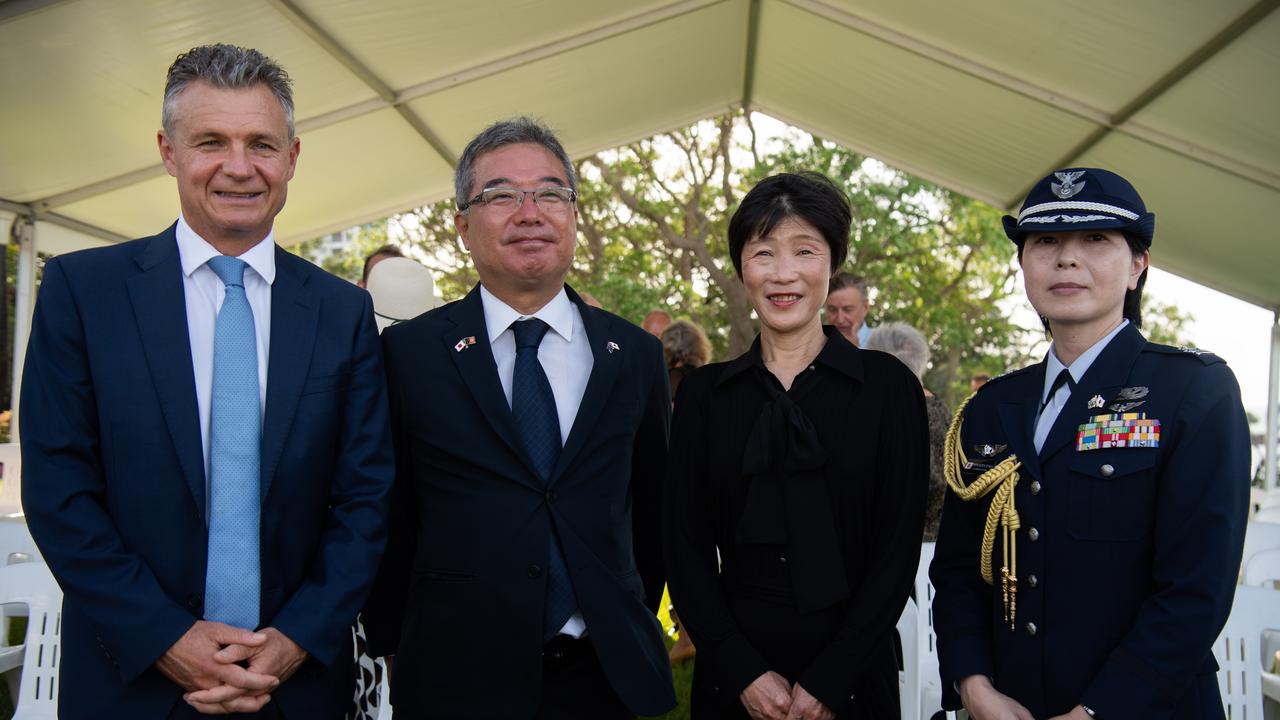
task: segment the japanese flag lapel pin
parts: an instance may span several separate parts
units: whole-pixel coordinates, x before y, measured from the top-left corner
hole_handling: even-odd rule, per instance
[[[460,339],[454,347],[456,352],[461,352],[468,347],[476,344],[476,340],[475,336],[467,336],[467,337]]]

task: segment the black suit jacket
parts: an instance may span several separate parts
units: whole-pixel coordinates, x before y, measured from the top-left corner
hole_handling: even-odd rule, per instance
[[[172,226],[158,236],[57,257],[45,266],[27,357],[21,404],[24,506],[31,532],[64,592],[59,712],[60,718],[162,718],[182,703],[182,689],[155,670],[154,663],[203,613],[207,549],[204,465],[181,268]],[[385,387],[369,294],[276,247],[276,276],[271,289],[271,342],[261,448],[261,624],[275,627],[310,653],[310,658],[272,697],[287,718],[342,718],[354,688],[350,626],[365,597],[384,542],[386,505],[393,475]]]
[[[670,411],[665,367],[659,341],[623,319],[587,305],[569,288],[568,292],[583,320],[595,362],[577,415],[550,482],[544,485],[524,450],[497,375],[478,286],[464,298],[383,332],[397,463],[390,543],[365,616],[372,655],[396,654],[391,697],[397,713],[430,718],[532,718],[539,700],[547,558],[551,533],[558,535],[587,629],[608,678],[621,699],[639,715],[656,715],[675,706],[667,655],[655,613],[663,588],[660,534],[660,511]]]
[[[1249,434],[1236,380],[1221,358],[1150,343],[1131,324],[1115,336],[1080,380],[1037,454],[1032,433],[1045,379],[1045,362],[998,378],[982,388],[964,409],[961,445],[974,467],[962,470],[966,483],[1013,453],[1022,463],[1014,495],[1018,515],[1016,625],[1005,623],[999,581],[1002,541],[997,530],[993,561],[996,587],[985,584],[979,573],[979,547],[991,496],[967,503],[948,493],[931,573],[936,590],[933,606],[946,708],[960,707],[952,683],[974,673],[992,676],[997,689],[1024,704],[1037,719],[1065,713],[1081,703],[1103,718],[1198,719],[1224,717],[1211,649],[1229,614],[1241,557],[1249,491]],[[1077,429],[1118,402],[1140,402],[1126,410],[1160,422],[1159,447],[1078,449]]]

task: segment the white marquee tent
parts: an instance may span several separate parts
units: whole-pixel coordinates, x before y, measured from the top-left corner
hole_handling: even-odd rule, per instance
[[[608,148],[738,106],[760,110],[995,206],[1013,208],[1036,179],[1059,167],[1088,164],[1109,167],[1132,179],[1158,214],[1155,265],[1255,304],[1280,309],[1280,124],[1280,0],[469,0],[9,0],[0,4],[0,232],[10,225],[26,249],[19,287],[19,343],[31,305],[31,245],[52,252],[149,234],[173,221],[177,197],[154,148],[164,73],[175,54],[215,40],[256,47],[279,59],[294,76],[303,153],[276,235],[287,244],[449,196],[452,163],[471,134],[494,119],[518,113],[539,115],[557,129],[575,157]],[[1271,419],[1280,364],[1280,327],[1273,329]]]

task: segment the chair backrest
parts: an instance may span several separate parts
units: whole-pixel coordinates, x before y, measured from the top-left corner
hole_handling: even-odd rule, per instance
[[[29,531],[24,517],[0,517],[0,565],[32,561],[43,562],[43,559]]]
[[[1261,686],[1261,674],[1265,668],[1262,647],[1263,632],[1268,629],[1280,629],[1280,592],[1257,587],[1239,586],[1236,590],[1233,606],[1225,627],[1212,649],[1219,665],[1218,681],[1228,718],[1235,720],[1264,718]]]
[[[902,715],[908,717],[928,719],[941,709],[941,681],[932,607],[935,591],[928,574],[935,552],[936,543],[927,541],[921,545],[921,554],[914,585],[916,603],[918,608],[918,630],[917,634],[918,650],[918,670],[920,678],[921,697],[919,714],[914,716]]]
[[[918,657],[919,644],[918,640],[919,612],[916,603],[909,597],[897,624],[897,630],[901,641],[903,657],[903,674],[900,685],[901,718],[913,720],[920,717],[921,682]]]
[[[1243,584],[1248,586],[1263,587],[1269,587],[1271,583],[1280,580],[1280,548],[1258,551],[1244,563],[1243,572]]]
[[[1280,506],[1272,506],[1268,507],[1264,507],[1255,514],[1253,520],[1254,522],[1273,523],[1280,523]]]
[[[9,605],[22,604],[28,608],[28,617],[24,658],[13,720],[57,720],[57,685],[59,661],[62,593],[46,565],[42,563],[30,562],[0,567],[0,604]]]
[[[1246,524],[1246,533],[1242,561],[1242,566],[1247,563],[1252,556],[1264,550],[1280,549],[1280,522],[1264,522],[1252,521]]]

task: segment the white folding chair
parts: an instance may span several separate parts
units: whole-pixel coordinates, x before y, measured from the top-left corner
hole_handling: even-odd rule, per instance
[[[896,626],[901,641],[903,660],[903,669],[900,674],[900,700],[902,720],[918,720],[920,713],[920,680],[918,655],[919,645],[918,641],[919,613],[916,603],[909,597]]]
[[[1213,651],[1220,667],[1218,681],[1228,718],[1239,720],[1264,718],[1262,676],[1264,670],[1269,670],[1269,660],[1263,653],[1263,637],[1266,630],[1280,629],[1280,591],[1239,585],[1236,590],[1233,606],[1225,628],[1214,645]]]
[[[43,558],[30,534],[23,516],[15,517],[0,517],[0,565],[32,561],[43,562]]]
[[[21,676],[17,693],[14,697],[15,709],[13,720],[57,720],[57,687],[59,660],[62,592],[44,563],[29,562],[0,567],[0,603],[6,606],[23,605],[27,607],[28,621],[24,646],[7,649],[12,661],[20,650]]]
[[[920,684],[920,702],[918,718],[922,720],[930,720],[936,713],[941,711],[942,693],[936,639],[933,620],[932,605],[935,592],[928,575],[929,566],[933,560],[936,544],[932,542],[924,542],[921,548],[921,554],[915,580],[915,596],[918,607],[919,629],[917,634]]]
[[[1248,586],[1261,587],[1269,587],[1276,581],[1280,580],[1280,549],[1261,550],[1254,554],[1243,565],[1243,584]],[[1279,597],[1276,602],[1280,602]]]
[[[1265,507],[1257,512],[1252,520],[1255,522],[1270,523],[1280,523],[1280,506],[1273,506],[1269,507]]]

